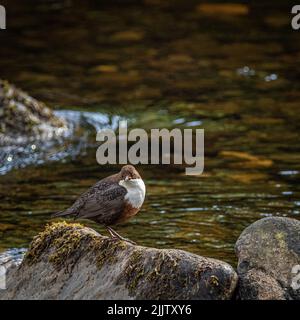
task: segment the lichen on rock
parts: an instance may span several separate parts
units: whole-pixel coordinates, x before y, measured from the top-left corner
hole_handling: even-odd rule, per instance
[[[238,264],[239,283],[238,290],[240,299],[265,299],[269,300],[278,299],[300,299],[300,288],[293,287],[293,280],[296,276],[292,271],[294,267],[300,265],[300,223],[298,220],[284,217],[269,217],[257,221],[245,229],[240,236],[236,244],[236,252],[239,259]]]

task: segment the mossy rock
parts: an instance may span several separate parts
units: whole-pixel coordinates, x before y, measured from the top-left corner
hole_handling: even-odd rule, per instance
[[[0,299],[121,299],[228,299],[232,298],[237,282],[237,276],[232,267],[224,262],[195,255],[181,250],[149,248],[130,244],[126,242],[101,236],[92,229],[86,228],[79,224],[69,224],[65,222],[59,222],[47,226],[41,233],[34,238],[24,259],[19,268],[8,277],[8,288],[4,293],[0,293]]]
[[[43,103],[33,98],[7,81],[0,79],[0,138],[0,142],[13,140],[17,137],[20,138],[20,136],[28,139],[30,138],[43,139],[57,135],[68,129],[67,124],[64,120],[54,115],[53,111]]]

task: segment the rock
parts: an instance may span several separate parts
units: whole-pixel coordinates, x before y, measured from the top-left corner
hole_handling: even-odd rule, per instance
[[[195,255],[181,250],[169,249],[158,249],[139,246],[101,236],[93,230],[77,224],[68,224],[64,221],[46,227],[44,231],[34,238],[21,265],[8,276],[7,290],[0,292],[0,299],[231,299],[237,284],[237,275],[231,266],[224,262]]]
[[[277,281],[272,277],[259,270],[252,269],[240,278],[239,283],[239,291],[238,289],[239,298],[246,300],[285,300],[284,291]]]
[[[74,153],[78,151],[70,145],[71,140],[74,136],[75,128],[74,124],[62,117],[56,114],[43,103],[31,97],[6,81],[0,79],[0,175],[5,174],[12,169],[19,168],[32,164],[40,164],[50,160],[59,160],[68,155],[68,148]],[[82,145],[77,142],[76,145]]]
[[[74,159],[80,154],[86,152],[86,148],[95,142],[95,132],[107,128],[115,130],[121,117],[108,115],[97,112],[92,112],[69,110],[51,110],[43,103],[31,97],[6,81],[0,79],[0,176],[14,169],[23,168],[29,165],[39,165],[49,161],[60,161],[67,158]]]
[[[244,300],[253,299],[300,299],[300,221],[294,219],[279,217],[271,217],[259,220],[254,223],[245,229],[240,236],[236,244],[236,251],[238,258],[238,273],[239,277],[238,294],[239,298]]]
[[[44,103],[38,101],[9,83],[3,80],[0,80],[0,145],[21,142],[29,140],[42,139],[50,139],[54,136],[61,136],[64,132],[68,130],[67,124],[63,119],[56,116],[54,114]]]

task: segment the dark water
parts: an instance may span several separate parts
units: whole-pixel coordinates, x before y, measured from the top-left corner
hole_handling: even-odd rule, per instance
[[[9,1],[5,1],[8,13],[8,30],[0,33],[0,76],[16,84],[55,109],[68,109],[103,113],[109,116],[120,116],[135,120],[135,126],[146,128],[176,127],[205,128],[205,171],[201,177],[187,177],[181,168],[170,166],[138,166],[146,182],[147,196],[143,209],[136,218],[116,230],[142,245],[170,248],[174,247],[225,260],[235,264],[234,243],[242,230],[257,219],[270,215],[300,218],[300,136],[300,77],[300,31],[293,31],[290,26],[290,5],[285,1],[261,1],[237,10],[235,6],[217,13],[208,6],[199,7],[199,1],[129,1],[34,1]],[[99,179],[116,171],[119,167],[99,166],[95,159],[95,148],[89,148],[75,158],[67,158],[62,161],[33,165],[0,176],[0,251],[16,247],[26,247],[32,238],[50,220],[49,215],[70,205],[80,193]],[[102,232],[101,228],[88,222],[84,222]]]

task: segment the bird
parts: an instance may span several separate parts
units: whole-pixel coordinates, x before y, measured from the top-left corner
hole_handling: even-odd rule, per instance
[[[65,210],[56,213],[52,215],[53,218],[67,216],[72,216],[76,219],[89,219],[105,227],[112,238],[122,240],[134,244],[134,242],[119,235],[111,226],[125,222],[137,214],[140,210],[144,202],[146,192],[146,188],[143,180],[133,165],[126,165],[121,168],[120,172],[107,177],[99,181],[84,193],[74,202],[72,206]]]

